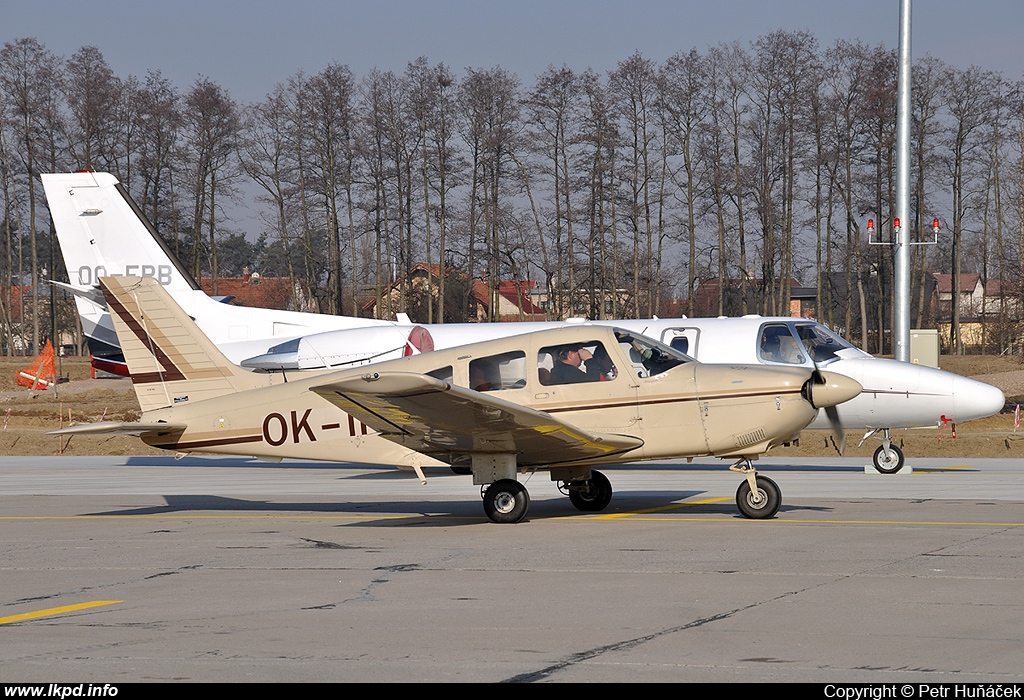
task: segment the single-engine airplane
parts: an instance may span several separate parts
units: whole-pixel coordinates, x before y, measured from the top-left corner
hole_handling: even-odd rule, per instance
[[[423,325],[231,306],[211,300],[194,283],[165,247],[139,208],[112,174],[85,172],[41,176],[70,278],[90,348],[120,352],[109,315],[96,285],[98,277],[105,274],[136,274],[157,279],[231,361],[253,370],[267,372],[345,368],[469,343],[521,334],[545,328],[583,323],[582,319],[549,323],[447,324]],[[904,467],[905,455],[891,439],[890,430],[902,428],[933,428],[948,422],[961,423],[995,414],[1004,406],[1004,395],[995,387],[938,369],[873,357],[816,322],[797,318],[748,316],[741,318],[684,318],[596,321],[587,323],[611,325],[654,338],[705,363],[754,364],[775,367],[825,368],[858,381],[865,388],[861,395],[837,408],[831,418],[822,411],[809,428],[828,429],[835,420],[845,430],[865,430],[861,443],[875,435],[882,437],[872,459],[877,471],[890,474]],[[116,369],[110,360],[99,359],[100,369]]]
[[[750,462],[774,447],[796,438],[821,408],[828,410],[861,393],[862,385],[842,375],[804,368],[706,365],[645,336],[609,326],[577,324],[376,363],[370,367],[305,373],[286,382],[283,374],[250,373],[229,362],[154,278],[100,277],[100,281],[143,413],[139,423],[102,423],[65,428],[55,434],[133,433],[152,446],[177,451],[390,464],[414,469],[423,481],[423,465],[467,466],[476,485],[485,486],[484,511],[494,522],[519,522],[527,513],[529,496],[516,474],[546,469],[580,511],[602,511],[611,500],[611,483],[595,466],[655,459],[712,455],[735,460],[730,468],[745,475],[735,495],[740,512],[748,518],[772,518],[781,504],[781,491],[771,479],[759,475]]]

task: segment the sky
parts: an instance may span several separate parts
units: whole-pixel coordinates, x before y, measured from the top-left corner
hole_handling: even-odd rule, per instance
[[[83,45],[97,46],[119,78],[158,70],[184,92],[200,75],[215,81],[241,102],[254,102],[299,71],[316,74],[333,61],[350,66],[358,78],[374,68],[403,72],[408,63],[423,55],[433,64],[443,61],[459,75],[463,69],[501,67],[515,73],[526,86],[549,66],[566,65],[575,70],[609,71],[635,52],[659,63],[675,53],[736,41],[744,45],[775,30],[808,30],[824,49],[840,38],[898,47],[900,0],[387,0],[235,0],[181,0],[159,3],[146,0],[50,0],[43,2],[0,0],[0,45],[17,38],[35,37],[54,53],[68,58]],[[1024,80],[1024,0],[916,0],[913,4],[912,54],[915,59],[930,54],[962,69],[973,65],[1002,72],[1006,79]]]

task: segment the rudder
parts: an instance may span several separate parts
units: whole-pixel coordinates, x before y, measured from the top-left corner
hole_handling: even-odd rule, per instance
[[[233,365],[207,337],[155,279],[135,277],[101,277],[100,283],[143,412],[196,401],[267,385],[272,382],[268,375],[257,375]]]

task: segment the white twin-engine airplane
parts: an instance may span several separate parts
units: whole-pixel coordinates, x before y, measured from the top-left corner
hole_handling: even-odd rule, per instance
[[[43,174],[43,183],[83,324],[93,350],[104,346],[117,353],[116,336],[96,284],[103,274],[155,277],[231,361],[254,371],[271,372],[344,368],[566,325],[579,325],[583,320],[541,323],[491,323],[417,325],[410,323],[238,307],[217,302],[203,293],[171,255],[125,189],[108,173]],[[686,318],[596,321],[588,323],[614,326],[656,339],[705,363],[751,364],[778,367],[824,368],[858,381],[864,388],[859,396],[835,408],[842,429],[866,431],[860,443],[877,434],[882,440],[872,459],[879,472],[892,473],[904,467],[905,455],[889,438],[892,429],[936,427],[947,422],[960,423],[996,414],[1006,402],[1001,391],[989,385],[937,369],[873,357],[814,321],[785,317],[748,316],[741,318]],[[829,429],[830,421],[822,410],[809,429]]]

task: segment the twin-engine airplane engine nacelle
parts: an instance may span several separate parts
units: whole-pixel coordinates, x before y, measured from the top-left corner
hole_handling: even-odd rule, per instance
[[[427,328],[416,326],[367,327],[333,331],[293,339],[269,348],[265,354],[243,360],[241,366],[255,371],[272,372],[295,370],[340,369],[409,356],[434,350],[434,342]]]

